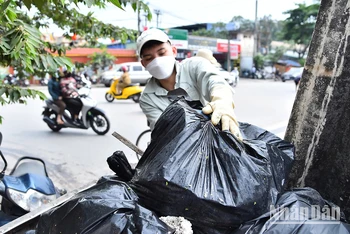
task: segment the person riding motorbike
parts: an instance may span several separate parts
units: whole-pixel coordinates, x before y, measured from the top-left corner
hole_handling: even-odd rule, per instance
[[[63,100],[66,104],[68,110],[71,114],[73,119],[73,123],[77,125],[80,125],[81,121],[79,119],[79,115],[82,107],[82,103],[79,97],[78,89],[76,81],[72,76],[72,74],[66,70],[63,71],[63,76],[61,79],[60,83]]]
[[[118,95],[121,95],[124,88],[130,85],[131,84],[131,80],[129,75],[128,68],[127,66],[122,66],[122,68],[121,68],[123,72],[122,76],[119,79],[117,86]]]
[[[66,105],[64,101],[62,99],[62,93],[61,91],[59,78],[55,76],[51,76],[51,77],[48,83],[48,90],[55,104],[59,107],[59,110],[56,121],[59,125],[65,124],[64,123],[62,119],[62,116],[66,107]]]
[[[206,59],[198,56],[185,59],[181,63],[175,60],[177,52],[176,47],[172,46],[169,37],[161,30],[153,28],[145,31],[137,38],[137,51],[141,59],[141,63],[150,73],[152,77],[145,87],[140,99],[140,106],[150,123],[151,130],[153,129],[158,118],[171,102],[167,96],[169,91],[179,88],[184,89],[192,100],[199,100],[204,106],[202,110],[204,114],[211,114],[211,121],[215,126],[221,121],[222,130],[228,130],[239,139],[243,139],[239,129],[239,124],[234,113],[233,90],[225,80],[219,73],[218,69]]]

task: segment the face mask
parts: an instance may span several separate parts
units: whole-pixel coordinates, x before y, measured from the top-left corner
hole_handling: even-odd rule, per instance
[[[175,58],[172,56],[164,56],[162,57],[157,57],[150,62],[146,67],[146,70],[154,77],[158,79],[164,79],[169,78],[173,71],[175,62]]]

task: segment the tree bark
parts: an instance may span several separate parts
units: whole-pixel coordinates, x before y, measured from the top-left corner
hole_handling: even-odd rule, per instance
[[[302,77],[287,129],[285,140],[294,143],[296,148],[294,165],[288,181],[288,187],[311,187],[317,190],[326,199],[337,204],[349,219],[350,215],[350,17],[350,5],[348,0],[322,0],[307,59]]]

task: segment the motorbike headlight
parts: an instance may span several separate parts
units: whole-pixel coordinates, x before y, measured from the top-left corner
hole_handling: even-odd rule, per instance
[[[29,212],[30,211],[34,210],[43,205],[47,204],[56,199],[56,195],[46,195],[34,190],[30,189],[25,193],[15,190],[9,188],[8,191],[9,196],[12,201],[23,209]]]

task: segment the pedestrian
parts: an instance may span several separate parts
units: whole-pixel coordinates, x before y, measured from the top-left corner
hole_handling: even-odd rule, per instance
[[[140,106],[150,124],[151,129],[153,129],[158,118],[171,102],[167,95],[169,91],[179,88],[184,89],[192,100],[198,100],[204,106],[202,110],[204,114],[211,114],[211,120],[214,125],[221,123],[222,130],[228,130],[241,140],[242,136],[239,129],[239,124],[234,113],[233,90],[220,74],[218,69],[206,59],[196,56],[184,59],[181,63],[175,60],[177,53],[176,47],[172,46],[169,37],[161,30],[155,28],[144,31],[137,39],[137,51],[141,59],[141,63],[150,73],[152,77],[145,87],[140,99]]]
[[[62,94],[60,86],[59,78],[51,75],[51,77],[49,81],[48,82],[48,90],[54,102],[59,108],[59,110],[56,121],[58,125],[63,125],[64,123],[62,119],[63,114],[66,107],[66,105],[62,99]]]

